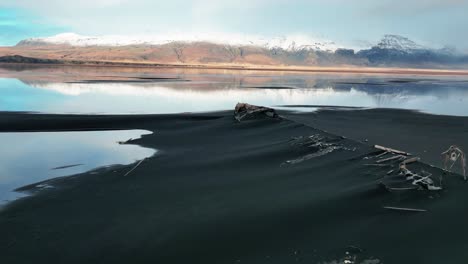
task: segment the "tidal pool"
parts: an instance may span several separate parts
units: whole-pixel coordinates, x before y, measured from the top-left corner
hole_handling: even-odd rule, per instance
[[[0,204],[22,197],[28,194],[13,191],[23,186],[62,176],[66,176],[85,172],[100,167],[118,164],[127,165],[154,155],[158,151],[136,145],[124,144],[118,144],[118,141],[125,141],[131,138],[135,139],[152,132],[142,130],[122,130],[118,131],[63,132],[35,132],[13,133],[0,133],[0,176]]]

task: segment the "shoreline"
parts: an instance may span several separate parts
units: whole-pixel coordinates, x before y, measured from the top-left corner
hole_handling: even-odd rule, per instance
[[[167,64],[149,63],[127,62],[101,61],[90,62],[84,61],[70,61],[72,62],[54,63],[27,63],[1,62],[0,66],[28,66],[51,67],[87,67],[120,68],[138,68],[171,69],[184,69],[207,70],[221,70],[244,71],[286,72],[313,73],[333,73],[356,74],[382,74],[405,75],[449,76],[468,76],[468,70],[440,69],[397,68],[362,67],[311,67],[289,66],[259,66],[251,65],[245,66],[223,65],[184,64]]]

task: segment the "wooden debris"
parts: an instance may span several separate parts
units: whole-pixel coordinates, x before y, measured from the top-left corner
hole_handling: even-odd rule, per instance
[[[384,206],[386,207],[382,207],[385,209],[401,211],[418,212],[427,212],[427,210],[423,209],[408,208],[398,207]]]
[[[407,156],[410,155],[409,153],[402,151],[386,147],[378,145],[375,145],[374,148],[388,152],[395,153],[395,154],[399,154]]]
[[[442,190],[442,186],[435,186],[433,181],[431,177],[432,175],[431,173],[427,173],[426,177],[412,172],[408,169],[407,170],[406,164],[401,163],[400,166],[400,175],[405,176],[407,181],[412,181],[412,184],[421,188],[431,191],[438,191]]]
[[[390,191],[403,191],[416,190],[419,188],[415,186],[412,187],[388,187],[386,188]]]
[[[375,156],[377,158],[384,156],[390,153],[386,151],[384,151],[384,152],[380,154]]]
[[[408,159],[407,159],[401,162],[403,163],[400,164],[404,165],[420,161],[420,158],[418,157],[413,157]]]
[[[252,105],[245,103],[239,103],[235,106],[234,117],[238,122],[240,122],[244,119],[249,118],[253,118],[256,116],[261,115],[272,118],[277,118],[279,117],[275,110],[271,108],[259,106]]]
[[[128,175],[135,170],[145,159],[144,159],[140,161],[135,165],[137,166],[134,167],[123,176],[126,176]]]
[[[296,159],[291,160],[287,160],[284,164],[288,164],[293,165],[310,159],[315,158],[326,155],[336,150],[338,150],[342,148],[331,144],[329,144],[324,148],[319,150],[313,153],[300,157]]]
[[[465,153],[458,146],[454,145],[453,144],[450,148],[441,154],[442,155],[444,156],[444,169],[450,172],[453,167],[457,161],[460,161],[460,164],[462,171],[464,179],[467,180],[466,171],[466,160]],[[451,166],[447,166],[450,161],[452,162]]]
[[[394,156],[384,159],[382,159],[375,162],[377,163],[381,163],[394,160],[399,159],[401,159],[405,157],[401,155],[396,155],[398,156]]]
[[[363,164],[364,166],[368,166],[383,167],[388,167],[392,165],[390,164]]]

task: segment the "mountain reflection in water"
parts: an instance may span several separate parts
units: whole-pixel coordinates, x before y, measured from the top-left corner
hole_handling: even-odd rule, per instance
[[[48,70],[19,72],[2,71],[0,82],[0,111],[35,111],[53,113],[107,113],[111,114],[134,113],[164,113],[201,112],[232,109],[238,101],[267,106],[290,105],[308,105],[377,108],[393,108],[412,109],[434,114],[453,115],[468,115],[468,105],[466,101],[468,93],[468,80],[464,77],[418,76],[364,75],[342,74],[293,74],[229,71],[208,72],[200,71],[190,71],[150,70],[134,72],[104,72],[103,68],[97,72],[78,70],[72,68],[65,72]],[[300,108],[309,111],[314,108]]]

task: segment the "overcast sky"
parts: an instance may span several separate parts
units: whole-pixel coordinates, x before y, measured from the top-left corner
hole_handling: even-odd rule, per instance
[[[174,32],[191,34],[217,32],[263,35],[267,37],[295,34],[304,34],[332,40],[344,45],[363,46],[374,43],[385,34],[397,34],[406,36],[424,44],[436,46],[448,45],[468,51],[468,0],[215,0],[75,0],[0,0],[0,45],[11,45],[24,38],[50,35],[66,32],[73,32],[85,35],[107,35],[111,34],[126,35],[161,34]]]

